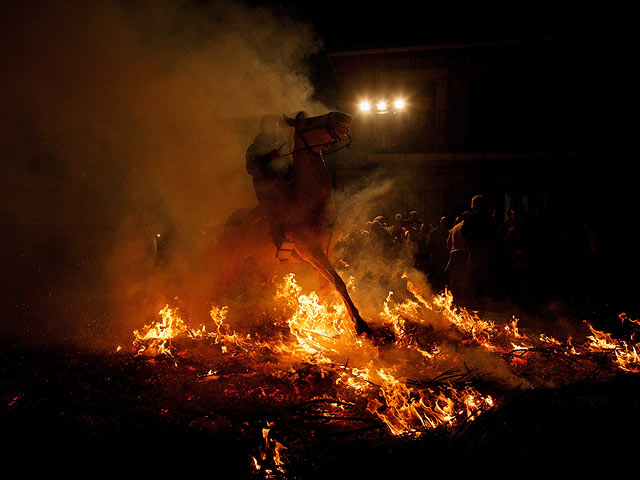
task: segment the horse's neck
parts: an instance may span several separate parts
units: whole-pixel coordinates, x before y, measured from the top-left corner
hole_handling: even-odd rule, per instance
[[[294,168],[295,186],[296,190],[306,196],[315,193],[322,193],[329,194],[331,191],[331,180],[323,157],[319,154],[315,154],[306,149],[303,142],[296,140],[295,150],[300,150],[295,153],[294,160]]]
[[[294,201],[295,207],[291,210],[296,212],[302,218],[317,225],[324,225],[325,228],[334,223],[336,218],[336,211],[332,191],[331,179],[322,155],[310,152],[305,146],[303,142],[297,141],[295,147],[297,151],[294,156],[293,176],[294,184]]]

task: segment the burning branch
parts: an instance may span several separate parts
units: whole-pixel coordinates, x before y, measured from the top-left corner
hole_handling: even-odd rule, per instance
[[[271,430],[276,424],[272,422],[267,422],[267,428],[262,428],[262,436],[264,440],[264,444],[259,448],[259,460],[252,456],[253,466],[256,472],[260,474],[262,478],[271,479],[284,478],[285,470],[282,455],[283,450],[288,449],[270,435]]]
[[[181,336],[197,339],[209,339],[220,346],[222,354],[232,354],[256,362],[260,352],[269,352],[275,360],[266,370],[277,379],[297,381],[305,368],[312,368],[334,386],[335,398],[317,398],[297,406],[293,417],[306,421],[330,423],[364,423],[371,429],[384,425],[392,435],[417,435],[433,429],[457,427],[473,420],[497,404],[492,396],[482,394],[470,385],[479,377],[478,370],[459,366],[459,361],[443,351],[440,345],[422,346],[417,327],[429,327],[434,315],[446,320],[467,348],[478,348],[492,355],[508,369],[519,372],[532,361],[533,355],[552,356],[574,363],[596,353],[613,358],[617,370],[637,373],[640,369],[639,348],[592,328],[586,344],[576,347],[570,339],[563,342],[546,335],[531,337],[519,331],[516,318],[505,326],[481,319],[477,314],[455,306],[450,291],[434,296],[425,295],[411,282],[407,280],[407,289],[414,297],[396,303],[389,292],[379,318],[395,332],[394,355],[405,356],[415,374],[424,378],[408,379],[401,364],[385,359],[380,350],[356,335],[343,303],[339,301],[321,301],[315,293],[305,294],[291,273],[278,285],[274,299],[285,313],[287,331],[270,341],[235,332],[226,321],[228,308],[213,306],[209,315],[214,327],[189,328],[175,310],[167,306],[159,312],[159,321],[145,328],[144,333],[134,332],[137,354],[172,356],[172,341]],[[279,447],[265,437],[265,455],[278,458]],[[223,377],[218,370],[211,369],[207,374],[199,375],[198,380],[204,381]],[[274,460],[267,469],[275,473],[280,465]],[[265,459],[258,461],[261,472],[266,472]],[[278,361],[287,367],[278,371]]]

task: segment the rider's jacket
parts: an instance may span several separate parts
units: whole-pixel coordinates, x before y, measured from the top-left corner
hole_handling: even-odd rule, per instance
[[[288,162],[281,155],[280,149],[284,146],[276,134],[267,134],[262,132],[256,136],[253,143],[248,148],[246,152],[246,169],[248,173],[254,177],[263,178],[276,178],[284,176],[288,167]]]

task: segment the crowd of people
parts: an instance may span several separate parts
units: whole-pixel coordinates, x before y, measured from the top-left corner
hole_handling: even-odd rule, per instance
[[[341,242],[341,255],[348,260],[364,250],[388,258],[408,258],[412,266],[426,274],[434,290],[441,291],[446,288],[451,291],[459,304],[473,305],[488,299],[508,297],[517,301],[527,302],[534,298],[538,301],[558,293],[563,287],[579,289],[585,286],[585,271],[597,267],[600,250],[599,237],[587,223],[576,222],[559,225],[553,224],[542,211],[527,212],[518,206],[510,208],[505,220],[500,220],[482,195],[476,195],[471,200],[469,209],[452,219],[446,216],[441,217],[437,224],[425,224],[413,210],[405,216],[399,213],[389,222],[382,216],[378,216],[350,233]]]

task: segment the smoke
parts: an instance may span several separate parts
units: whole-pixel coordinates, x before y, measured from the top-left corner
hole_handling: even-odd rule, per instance
[[[315,100],[305,61],[322,46],[310,26],[286,17],[286,13],[227,0],[198,5],[181,2],[122,2],[108,0],[91,2],[60,1],[3,3],[0,50],[4,63],[0,74],[2,127],[1,264],[4,273],[2,301],[7,308],[3,326],[4,340],[53,343],[63,341],[110,341],[128,336],[173,297],[191,288],[190,268],[216,239],[226,218],[237,208],[254,206],[255,198],[248,173],[244,170],[244,152],[259,128],[259,117],[266,113],[323,112],[327,110]]]
[[[362,228],[366,222],[386,211],[389,194],[406,179],[400,175],[390,177],[387,172],[378,170],[371,173],[355,184],[348,184],[335,192],[335,200],[339,210],[340,221],[344,230],[348,232],[356,228]]]

